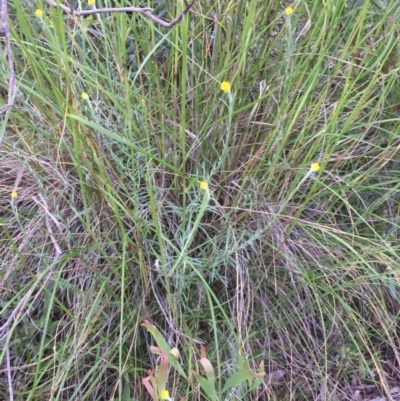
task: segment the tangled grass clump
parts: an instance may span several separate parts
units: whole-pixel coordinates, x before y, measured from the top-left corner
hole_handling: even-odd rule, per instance
[[[1,235],[0,312],[0,399],[29,400],[142,400],[150,395],[154,399],[218,400],[226,398],[272,400],[360,400],[391,395],[399,380],[399,286],[398,255],[399,203],[398,36],[400,25],[398,0],[389,0],[384,8],[375,2],[356,3],[328,0],[323,5],[299,3],[285,9],[276,2],[198,2],[172,30],[155,25],[148,19],[121,14],[96,14],[91,21],[51,6],[40,21],[28,1],[10,1],[10,24],[18,86],[13,108],[7,110],[1,125],[0,180]],[[185,10],[185,5],[168,1],[153,9],[155,17],[167,20]],[[6,99],[7,77],[0,81],[2,99]]]

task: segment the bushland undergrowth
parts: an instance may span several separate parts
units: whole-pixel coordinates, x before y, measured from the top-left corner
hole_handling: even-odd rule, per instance
[[[278,400],[354,400],[380,393],[387,396],[399,380],[399,117],[399,0],[302,2],[202,0],[172,29],[161,28],[137,14],[98,14],[92,18],[72,17],[43,2],[11,0],[9,17],[18,88],[14,106],[2,116],[0,162],[1,296],[0,398],[19,400],[147,400],[149,396],[142,381],[156,365],[153,339],[140,324],[146,320],[156,326],[170,347],[179,349],[183,371],[204,373],[199,359],[204,348],[215,369],[218,394],[242,362],[256,372],[263,365],[267,375],[256,389],[242,383],[230,389],[225,399]],[[173,400],[209,400],[209,394],[194,380],[171,369],[166,387]],[[158,17],[171,20],[185,8],[184,2],[169,1],[149,3]],[[1,99],[7,99],[7,64],[2,53]],[[125,5],[98,0],[93,7]],[[92,7],[85,2],[70,3],[76,9]],[[231,84],[228,91],[221,90],[222,81]],[[34,15],[37,8],[43,11],[41,18]]]

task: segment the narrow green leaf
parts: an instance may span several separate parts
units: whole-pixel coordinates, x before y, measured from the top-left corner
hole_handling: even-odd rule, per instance
[[[231,377],[226,383],[222,391],[223,392],[242,383],[246,380],[250,380],[255,379],[260,380],[261,378],[261,383],[266,373],[265,372],[261,372],[257,373],[247,368],[246,368],[239,366],[239,372],[235,373]]]
[[[162,159],[154,155],[150,152],[146,150],[134,143],[132,143],[127,139],[111,131],[104,128],[100,125],[86,119],[78,115],[73,114],[69,114],[66,116],[88,126],[119,142],[119,143],[124,144],[130,147],[134,150],[144,155],[150,159],[154,160],[158,162],[172,171],[179,174],[180,170]]]
[[[187,376],[184,371],[182,367],[179,363],[174,357],[173,352],[171,355],[171,349],[167,343],[162,335],[156,327],[146,320],[141,323],[141,326],[145,327],[153,336],[159,348],[164,351],[167,357],[169,362],[178,372],[181,376],[187,379]]]
[[[215,387],[205,378],[200,375],[199,373],[193,372],[193,375],[200,385],[201,388],[211,401],[215,401],[217,400]]]
[[[201,358],[200,360],[199,358],[199,363],[201,363],[205,371],[207,378],[207,379],[212,386],[215,387],[215,374],[214,369],[210,361],[206,358]]]

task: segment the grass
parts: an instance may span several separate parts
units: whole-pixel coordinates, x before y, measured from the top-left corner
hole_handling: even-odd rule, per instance
[[[9,2],[11,32],[18,86],[15,105],[1,120],[1,193],[0,398],[19,400],[149,400],[141,381],[157,363],[150,350],[153,340],[140,324],[146,319],[156,325],[171,347],[178,347],[184,372],[199,371],[200,344],[204,344],[216,372],[216,399],[303,400],[350,400],[382,394],[387,397],[399,379],[399,169],[399,60],[397,39],[400,27],[399,0],[348,2],[341,0],[290,4],[295,11],[288,17],[280,1],[199,1],[178,25],[167,30],[137,15],[100,14],[89,20],[67,16],[60,10],[26,0]],[[241,357],[255,370],[263,360],[267,377],[255,390],[240,384],[222,393],[226,381],[237,369]],[[195,381],[187,380],[172,369],[167,383],[173,399],[202,400],[211,399]],[[149,2],[157,16],[170,20],[185,8],[183,2]],[[3,53],[0,96],[7,98],[7,66]],[[220,88],[221,81],[230,81],[231,91],[225,94]],[[34,16],[37,6],[44,10],[42,19]],[[316,161],[322,166],[316,173],[309,169]],[[206,190],[200,189],[201,181],[209,183]],[[96,7],[111,5],[98,0]]]

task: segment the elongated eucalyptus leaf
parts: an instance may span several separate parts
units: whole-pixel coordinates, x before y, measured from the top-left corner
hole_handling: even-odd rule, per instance
[[[156,327],[146,320],[141,323],[141,326],[145,327],[153,336],[159,348],[164,351],[167,357],[169,362],[178,372],[181,376],[187,379],[187,376],[182,367],[179,363],[174,356],[174,351],[171,355],[171,349],[166,341],[162,335]]]
[[[193,375],[200,385],[201,388],[211,401],[216,401],[217,397],[215,388],[206,378],[202,377],[199,373],[193,372]]]
[[[167,380],[169,364],[168,358],[164,351],[163,350],[159,358],[159,364],[157,368],[156,369],[156,375],[155,375],[157,382],[157,388],[158,394],[161,394],[161,391],[166,389],[167,387]]]
[[[151,376],[145,377],[147,378],[142,379],[142,383],[145,387],[149,393],[153,401],[158,401],[158,395],[154,389],[153,385],[150,383],[151,379]]]
[[[250,382],[254,379],[258,380],[260,384],[266,374],[264,371],[260,372],[255,372],[247,368],[242,365],[242,361],[239,361],[239,371],[231,376],[231,378],[227,380],[227,381],[222,391],[223,392],[227,391],[227,390],[240,384],[247,380]]]
[[[215,387],[215,374],[214,369],[210,361],[206,358],[201,358],[199,361],[203,367],[205,371],[207,378],[208,382],[214,387]]]

